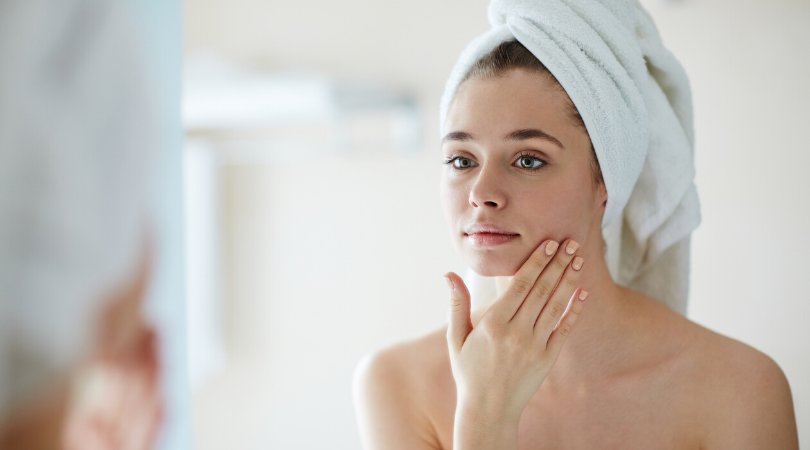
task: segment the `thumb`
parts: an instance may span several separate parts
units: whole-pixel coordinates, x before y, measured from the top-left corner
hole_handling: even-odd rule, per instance
[[[445,276],[450,293],[450,318],[447,333],[447,338],[448,344],[455,353],[460,350],[468,335],[473,329],[470,316],[471,312],[471,304],[469,291],[461,278],[456,274],[452,272],[448,272]]]

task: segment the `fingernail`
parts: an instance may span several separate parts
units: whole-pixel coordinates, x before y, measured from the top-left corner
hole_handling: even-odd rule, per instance
[[[451,291],[455,289],[455,286],[453,282],[450,278],[449,276],[445,275],[446,282],[448,287]]]
[[[566,247],[566,252],[570,255],[574,254],[579,247],[579,245],[576,241],[570,240]]]
[[[588,296],[588,292],[584,290],[582,290],[579,295],[578,297],[580,301],[582,301],[586,300]]]
[[[546,246],[545,251],[545,253],[549,256],[553,255],[556,251],[558,249],[559,245],[558,243],[554,241],[550,241]]]
[[[572,263],[572,266],[574,270],[579,271],[582,267],[584,263],[584,259],[578,256],[576,257],[575,257]]]

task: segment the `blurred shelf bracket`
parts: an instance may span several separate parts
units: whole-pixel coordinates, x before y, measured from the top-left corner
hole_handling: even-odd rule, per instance
[[[184,145],[183,166],[185,280],[187,325],[186,331],[190,388],[195,390],[220,373],[226,364],[226,345],[223,332],[223,313],[221,281],[221,256],[219,234],[219,191],[220,187],[218,159],[214,148],[204,142],[187,139]]]
[[[304,156],[335,156],[351,154],[376,155],[387,154],[415,154],[421,150],[422,129],[420,113],[415,98],[388,89],[381,83],[364,80],[339,80],[313,73],[260,73],[243,70],[213,56],[200,55],[185,61],[183,119],[187,137],[207,141],[216,147],[223,163],[254,163],[292,161]]]

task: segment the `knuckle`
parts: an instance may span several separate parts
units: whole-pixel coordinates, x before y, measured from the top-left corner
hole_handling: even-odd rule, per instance
[[[481,323],[484,334],[492,341],[501,339],[504,332],[503,327],[496,323],[491,321],[486,321],[482,320]]]
[[[561,258],[554,258],[553,263],[555,268],[559,269],[560,270],[564,270],[567,266],[568,265],[566,261],[565,261]]]
[[[565,284],[570,287],[574,287],[576,285],[577,281],[576,277],[572,275],[568,274],[564,279]]]
[[[568,323],[563,323],[559,328],[559,332],[561,336],[567,337],[570,333],[571,332],[573,327],[572,324]]]
[[[521,294],[525,293],[527,290],[531,288],[531,283],[526,280],[527,279],[517,278],[513,280],[513,289],[516,293]]]
[[[450,300],[450,308],[451,312],[459,312],[461,311],[463,307],[463,303],[460,298],[456,296],[452,296]]]
[[[544,268],[546,264],[544,259],[542,257],[538,256],[532,256],[529,260],[533,266],[533,268],[540,269]]]
[[[547,297],[551,290],[551,287],[547,283],[543,282],[538,282],[532,291],[535,298],[540,299],[538,300],[543,300]]]
[[[507,337],[507,344],[509,349],[513,351],[517,351],[521,350],[524,346],[525,342],[525,337],[518,333],[510,333]]]
[[[560,303],[555,303],[550,305],[549,306],[549,314],[554,320],[559,319],[562,315],[565,309],[565,307],[564,306],[559,304]]]

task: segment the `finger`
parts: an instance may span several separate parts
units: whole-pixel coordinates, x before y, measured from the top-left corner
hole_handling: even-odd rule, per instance
[[[539,340],[545,343],[551,333],[560,321],[569,304],[571,298],[578,286],[584,263],[583,257],[576,256],[566,269],[560,281],[548,301],[539,314],[539,317],[535,316],[534,330],[537,335]]]
[[[569,239],[564,242],[543,271],[539,276],[528,294],[523,304],[516,314],[515,319],[521,326],[534,327],[538,317],[553,293],[579,247],[579,245],[576,241]]]
[[[135,362],[138,367],[142,367],[145,372],[151,375],[150,379],[156,381],[160,370],[159,342],[156,330],[152,326],[147,326],[144,331],[140,348],[136,357]]]
[[[506,292],[502,298],[493,304],[488,313],[493,315],[495,319],[503,323],[508,322],[513,318],[535,283],[538,277],[548,264],[560,245],[556,241],[550,240],[546,240],[536,248],[527,260],[513,277]]]
[[[152,383],[148,379],[148,374],[143,373],[139,375],[140,381],[147,388],[143,390],[142,394],[133,403],[128,406],[129,414],[126,421],[118,424],[120,434],[126,450],[144,450],[151,447],[151,428],[156,416],[159,412],[160,404],[160,400],[155,389],[149,390],[147,386]]]
[[[449,347],[455,352],[459,352],[466,338],[473,329],[470,316],[471,309],[470,294],[463,281],[458,275],[452,272],[448,272],[445,276],[450,293],[450,318],[447,333],[447,339]]]
[[[547,343],[546,348],[553,360],[555,361],[564,344],[567,340],[577,320],[581,314],[585,306],[585,301],[588,296],[588,292],[583,289],[579,289],[571,298],[571,302],[558,327],[550,335]]]
[[[103,355],[119,356],[132,354],[137,346],[141,331],[145,324],[141,311],[143,302],[149,283],[149,276],[151,268],[152,251],[150,242],[145,241],[137,269],[131,278],[122,286],[110,294],[100,320],[97,339],[98,351]]]

